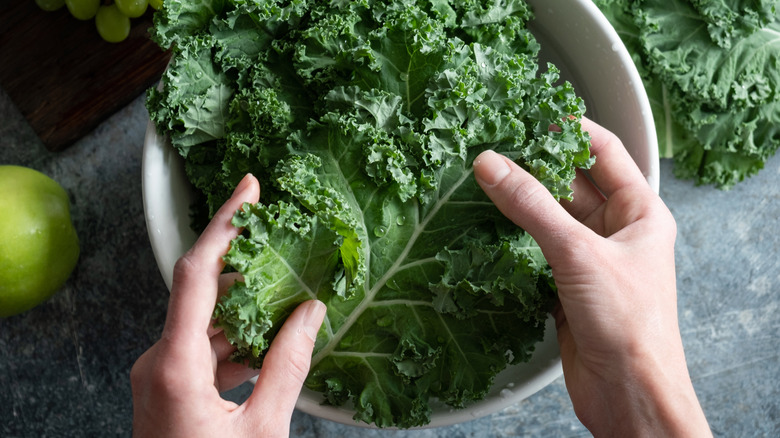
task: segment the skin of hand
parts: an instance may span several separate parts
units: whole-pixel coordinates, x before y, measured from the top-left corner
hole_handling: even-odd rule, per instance
[[[248,436],[279,437],[288,436],[292,412],[309,368],[315,337],[325,315],[325,305],[318,301],[303,302],[287,319],[267,352],[253,392],[243,404],[239,405],[221,398],[220,393],[243,382],[259,372],[226,360],[234,349],[219,330],[213,329],[211,317],[219,293],[236,279],[236,275],[220,275],[224,267],[223,255],[227,252],[230,242],[240,231],[229,223],[233,215],[245,202],[258,202],[260,190],[258,181],[248,174],[239,184],[231,197],[220,209],[194,245],[176,264],[166,321],[161,339],[139,358],[130,372],[133,400],[133,435],[139,437],[239,437]]]
[[[581,171],[573,183],[574,201],[557,202],[539,182],[509,159],[492,151],[483,152],[474,160],[474,173],[478,182],[502,213],[535,238],[552,269],[560,303],[554,312],[565,380],[577,418],[596,436],[712,436],[693,388],[687,368],[678,324],[674,254],[676,224],[669,210],[649,185],[617,137],[592,121],[583,118],[582,126],[591,136],[591,153],[597,158],[588,175]]]

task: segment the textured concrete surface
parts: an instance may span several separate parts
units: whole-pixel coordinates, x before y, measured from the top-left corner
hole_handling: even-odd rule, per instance
[[[5,94],[0,90],[0,163],[24,165],[39,169],[61,182],[71,197],[75,224],[81,240],[82,254],[74,275],[57,295],[41,306],[22,315],[0,320],[0,437],[105,437],[130,435],[132,409],[128,371],[137,357],[158,338],[164,319],[168,292],[159,274],[146,234],[141,193],[141,153],[147,115],[140,97],[64,153],[48,153]],[[774,157],[759,175],[727,192],[674,179],[670,161],[662,162],[661,194],[676,217],[678,224],[677,260],[680,322],[694,384],[716,437],[780,437],[780,313],[778,309],[780,285],[780,157]],[[291,425],[291,436],[308,437],[548,437],[589,435],[575,417],[561,378],[532,397],[491,416],[446,428],[411,431],[374,431],[337,424],[296,412]],[[251,389],[247,384],[225,395],[241,401]]]

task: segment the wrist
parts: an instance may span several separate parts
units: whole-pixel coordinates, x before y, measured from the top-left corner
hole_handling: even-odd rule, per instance
[[[643,359],[627,365],[626,372],[617,374],[625,378],[604,382],[608,387],[599,393],[604,395],[600,401],[603,409],[591,409],[591,417],[606,415],[607,418],[590,418],[590,422],[582,421],[595,436],[670,437],[711,437],[712,435],[690,379],[681,348],[679,354],[657,358],[642,355]]]

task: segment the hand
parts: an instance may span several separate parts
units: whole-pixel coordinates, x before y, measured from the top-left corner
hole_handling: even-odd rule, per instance
[[[483,189],[503,213],[535,238],[551,267],[561,303],[554,312],[566,385],[578,418],[594,435],[642,436],[694,436],[711,435],[693,389],[687,369],[677,319],[674,247],[676,224],[670,212],[650,187],[617,137],[591,121],[583,119],[582,124],[592,137],[591,153],[597,158],[589,173],[593,182],[580,172],[573,183],[574,201],[558,203],[540,183],[510,160],[491,151],[483,152],[474,162],[475,177]]]
[[[141,437],[195,437],[288,436],[292,412],[309,368],[315,336],[325,314],[325,305],[318,301],[305,301],[287,319],[269,349],[255,387],[248,400],[241,405],[222,399],[219,392],[230,389],[252,377],[257,371],[226,360],[233,349],[221,332],[212,328],[211,317],[220,290],[224,291],[233,276],[219,276],[224,267],[222,259],[238,230],[229,223],[233,214],[245,202],[255,203],[259,198],[259,184],[253,176],[247,175],[238,186],[232,196],[221,208],[193,247],[176,263],[167,317],[161,339],[139,358],[131,371],[131,381],[134,407],[133,422],[134,435]]]

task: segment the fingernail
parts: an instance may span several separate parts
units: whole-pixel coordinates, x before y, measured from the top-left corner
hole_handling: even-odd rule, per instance
[[[325,304],[318,300],[314,300],[306,304],[306,311],[303,317],[303,323],[301,329],[312,341],[316,341],[317,334],[325,316],[326,308]]]
[[[492,150],[488,150],[480,154],[475,160],[473,164],[474,171],[476,179],[486,185],[493,186],[502,180],[512,171],[503,157]]]
[[[234,190],[233,194],[230,196],[234,197],[249,188],[252,175],[251,173],[247,173],[242,179],[239,183]]]

